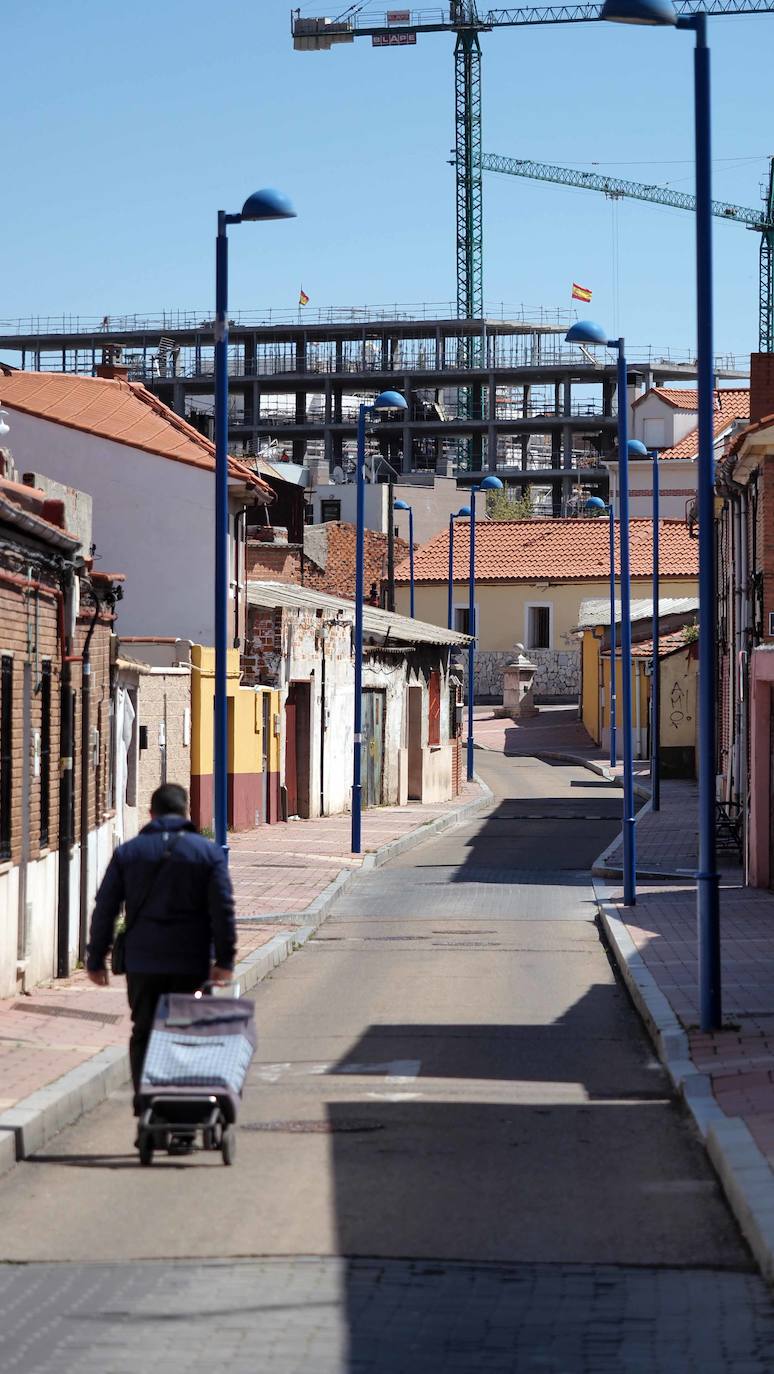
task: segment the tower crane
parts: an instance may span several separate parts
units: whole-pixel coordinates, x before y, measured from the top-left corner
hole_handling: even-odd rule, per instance
[[[627,198],[695,212],[696,203],[693,195],[657,185],[647,185],[589,172],[490,154],[482,154],[481,163],[483,170],[599,192],[614,200]],[[737,223],[760,233],[759,276],[759,352],[774,352],[774,294],[772,276],[774,261],[774,156],[769,163],[768,185],[762,209],[755,210],[724,201],[712,201],[712,215],[730,222]]]
[[[541,8],[506,8],[479,10],[477,0],[448,0],[448,8],[423,9],[396,8],[380,14],[364,12],[365,4],[353,3],[336,18],[302,17],[299,10],[291,11],[291,32],[295,50],[328,50],[334,45],[370,37],[373,47],[412,47],[420,35],[442,32],[454,32],[456,215],[457,315],[472,320],[483,315],[481,84],[481,52],[479,35],[498,28],[599,21],[602,7],[599,3],[562,4]],[[674,0],[678,17],[703,12],[711,15],[774,12],[774,0]]]

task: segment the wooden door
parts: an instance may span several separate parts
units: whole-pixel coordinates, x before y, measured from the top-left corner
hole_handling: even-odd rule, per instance
[[[382,805],[385,710],[385,691],[369,689],[363,692],[363,735],[361,747],[361,767],[363,787],[363,800],[366,807]]]
[[[296,751],[296,703],[289,698],[285,705],[285,785],[287,800],[287,813],[288,817],[297,815],[297,774]]]

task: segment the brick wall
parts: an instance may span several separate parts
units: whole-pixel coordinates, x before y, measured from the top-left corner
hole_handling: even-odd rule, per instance
[[[244,650],[240,662],[243,684],[247,686],[278,686],[282,644],[282,610],[247,606],[247,625]]]
[[[248,579],[301,584],[301,545],[275,544],[251,539],[247,541],[246,566]]]
[[[328,522],[325,527],[327,531],[327,554],[325,568],[321,569],[307,558],[304,567],[304,585],[332,595],[353,599],[355,594],[355,563],[356,529],[355,524],[344,522]],[[387,534],[366,529],[364,543],[364,582],[366,598],[374,582],[380,591],[387,572]],[[408,555],[408,544],[405,540],[395,537],[395,567]]]
[[[22,824],[22,781],[25,749],[30,749],[30,796],[29,815],[30,859],[36,859],[47,849],[58,848],[59,814],[59,777],[61,669],[56,584],[46,572],[38,571],[36,579],[43,588],[23,587],[3,578],[3,574],[18,575],[18,566],[0,562],[0,652],[12,655],[12,767],[11,862],[18,863],[21,856]],[[104,820],[110,802],[110,635],[113,622],[108,618],[98,624],[91,641],[92,683],[91,718],[100,735],[97,761],[91,772],[90,829]],[[43,665],[50,662],[50,750],[48,766],[48,844],[41,844],[41,801],[45,763],[41,756],[38,777],[34,775],[34,744],[37,731],[43,736]],[[72,664],[72,683],[75,693],[75,729],[74,768],[76,841],[80,833],[81,668],[79,663]],[[86,594],[83,599],[84,614],[79,618],[73,652],[82,651],[89,620],[89,600]],[[30,686],[30,720],[28,740],[24,739],[25,676]]]
[[[750,422],[753,423],[765,417],[774,415],[774,355],[766,353],[752,353],[751,358],[750,395]]]

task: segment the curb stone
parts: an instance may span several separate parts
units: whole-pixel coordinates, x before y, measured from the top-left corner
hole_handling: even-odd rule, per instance
[[[128,1052],[124,1045],[111,1045],[49,1084],[39,1089],[0,1114],[0,1176],[40,1149],[59,1132],[105,1100],[111,1093],[125,1084],[130,1076]],[[473,799],[367,854],[360,869],[342,869],[322,892],[297,916],[303,923],[275,936],[236,965],[235,972],[242,992],[248,992],[311,938],[325,919],[343,889],[355,873],[379,867],[389,859],[460,823],[489,803],[494,795],[482,780],[476,777],[482,796]]]
[[[608,884],[593,882],[601,923],[627,988],[673,1085],[683,1099],[703,1141],[727,1199],[765,1279],[774,1283],[774,1174],[742,1118],[727,1116],[714,1097],[711,1076],[698,1070],[691,1059],[688,1037],[635,945],[613,902]]]

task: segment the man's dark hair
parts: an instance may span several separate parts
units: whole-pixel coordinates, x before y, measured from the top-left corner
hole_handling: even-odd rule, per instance
[[[154,791],[151,798],[150,807],[151,813],[156,816],[173,815],[188,816],[188,795],[185,788],[180,785],[172,783],[168,783],[161,786]]]

